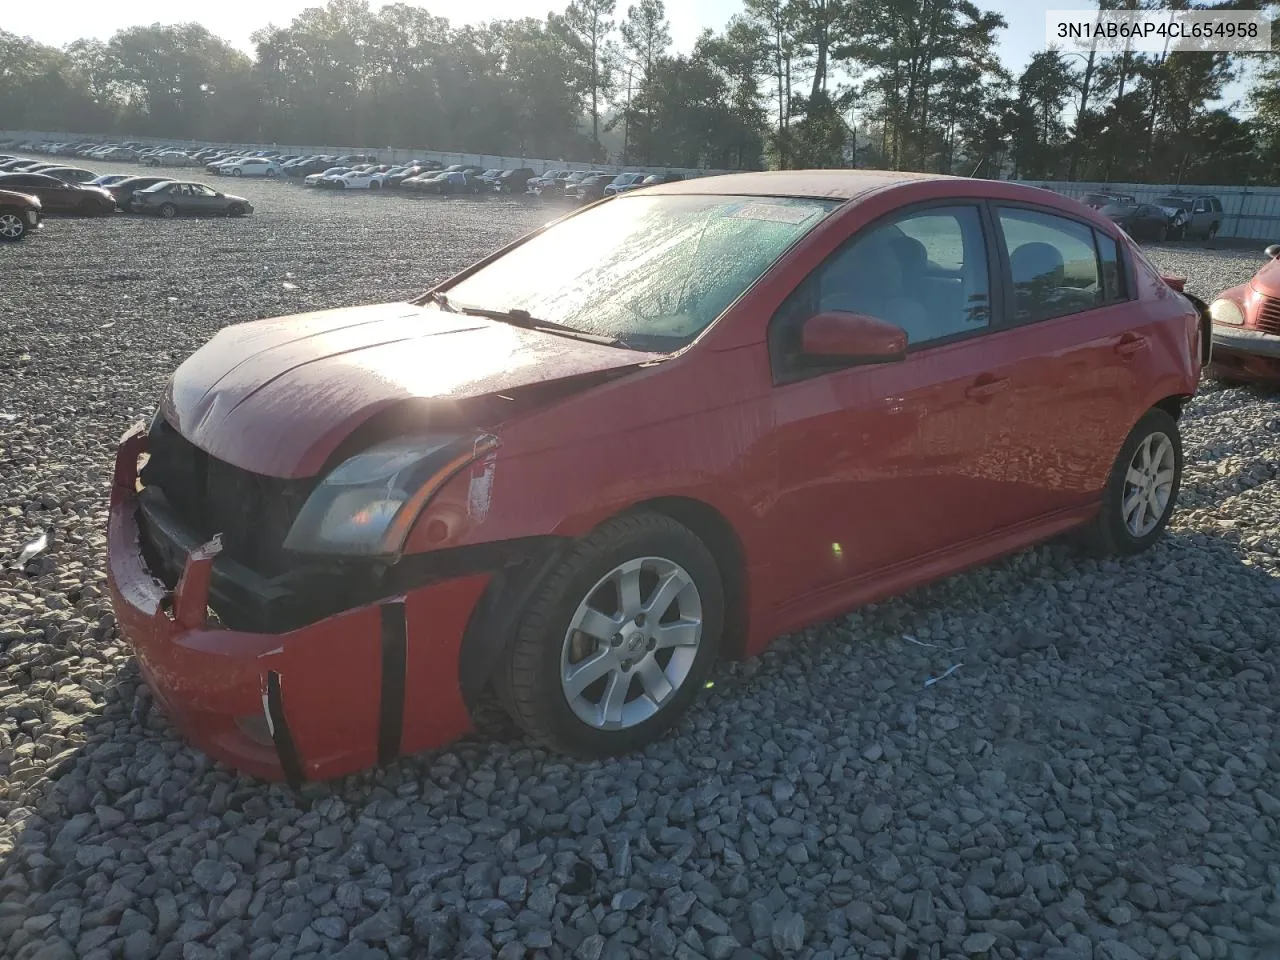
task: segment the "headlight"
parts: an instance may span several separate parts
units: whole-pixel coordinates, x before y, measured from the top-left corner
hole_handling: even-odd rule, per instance
[[[1217,299],[1211,303],[1208,309],[1211,320],[1214,324],[1237,326],[1243,326],[1245,319],[1242,310],[1234,301],[1227,299]]]
[[[433,435],[398,438],[375,445],[341,463],[310,494],[285,540],[283,547],[301,552],[390,557],[398,554],[413,524],[426,502],[457,472],[498,445],[497,438],[490,436]]]

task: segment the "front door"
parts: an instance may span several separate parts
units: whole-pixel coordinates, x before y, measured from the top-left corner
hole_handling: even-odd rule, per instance
[[[779,494],[769,519],[782,555],[775,557],[776,597],[793,599],[983,535],[1001,522],[1000,478],[989,469],[990,447],[1009,403],[1008,381],[991,368],[986,342],[991,326],[991,274],[981,208],[978,204],[920,207],[863,229],[805,280],[770,324],[770,347],[775,369],[774,416],[778,440]],[[900,362],[827,371],[808,367],[798,345],[804,319],[824,309],[867,314],[900,325],[908,334],[908,357]]]

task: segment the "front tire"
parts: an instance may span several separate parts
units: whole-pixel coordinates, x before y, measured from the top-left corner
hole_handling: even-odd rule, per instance
[[[1142,417],[1127,438],[1113,466],[1104,491],[1101,512],[1084,537],[1092,552],[1103,555],[1132,555],[1149,548],[1161,535],[1175,509],[1183,466],[1183,453],[1177,421],[1164,410],[1154,407]]]
[[[21,211],[5,210],[0,210],[0,241],[15,242],[22,239],[28,232],[28,227],[26,219]]]
[[[666,515],[645,512],[620,516],[602,525],[574,546],[569,554],[547,577],[523,611],[514,640],[495,673],[499,698],[526,733],[561,752],[586,759],[630,752],[654,740],[680,717],[702,688],[717,656],[723,626],[724,594],[719,569],[709,549],[693,532]]]
[[[236,203],[229,206],[228,209],[228,216],[233,217],[242,217],[245,213],[245,208],[240,204]]]
[[[231,171],[231,175],[235,177],[240,177],[243,175],[241,169],[235,168]]]

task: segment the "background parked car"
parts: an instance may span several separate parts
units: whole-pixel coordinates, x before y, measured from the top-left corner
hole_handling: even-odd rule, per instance
[[[400,187],[407,180],[421,176],[429,176],[439,171],[439,164],[421,164],[415,163],[403,167],[400,171],[389,173],[385,179],[384,186],[395,188]]]
[[[1190,218],[1190,223],[1187,229],[1187,235],[1204,239],[1211,239],[1216,236],[1221,226],[1223,218],[1223,208],[1220,200],[1216,196],[1196,196],[1191,199]]]
[[[1100,210],[1104,207],[1117,205],[1126,206],[1135,205],[1137,200],[1131,195],[1108,193],[1087,193],[1081,198],[1081,202],[1093,209]]]
[[[171,218],[181,214],[241,216],[253,212],[253,207],[246,198],[222,193],[202,183],[173,181],[159,184],[137,192],[133,195],[131,209],[138,213],[153,213],[164,218]]]
[[[582,179],[574,189],[573,194],[577,201],[581,203],[588,203],[600,199],[604,194],[605,188],[611,183],[614,178],[607,174],[599,174]]]
[[[1266,260],[1249,282],[1224,290],[1209,304],[1208,312],[1212,321],[1213,348],[1210,376],[1227,383],[1253,382],[1272,387],[1280,386],[1280,242],[1265,247]]]
[[[645,175],[641,173],[623,173],[618,175],[605,185],[603,192],[603,196],[611,196],[623,191],[627,188],[639,185],[644,179]]]
[[[422,192],[449,195],[478,192],[477,182],[461,171],[443,171],[426,180],[420,181],[417,189]]]
[[[217,171],[219,175],[227,175],[237,177],[275,177],[280,175],[280,164],[273,159],[262,157],[248,157],[220,166]]]
[[[1156,199],[1153,203],[1165,212],[1168,223],[1168,237],[1175,240],[1182,239],[1187,235],[1191,222],[1190,203],[1186,198],[1174,196],[1164,196]]]
[[[40,227],[43,213],[41,201],[34,195],[7,190],[0,190],[0,241],[13,242],[21,239]]]
[[[538,193],[542,187],[547,186],[558,177],[563,176],[567,176],[570,171],[561,169],[554,169],[543,172],[543,174],[530,178],[527,183],[527,189],[531,192]]]
[[[144,165],[156,167],[164,166],[171,167],[186,167],[200,165],[199,161],[185,153],[177,151],[167,151],[150,155],[142,161]]]
[[[319,185],[321,180],[327,177],[337,177],[349,172],[350,168],[343,166],[330,166],[321,171],[316,172],[306,176],[304,179],[304,186],[315,187]]]
[[[374,169],[368,170],[351,170],[337,178],[328,178],[320,185],[327,186],[331,182],[333,186],[345,189],[362,189],[377,190],[381,188],[385,173]]]
[[[332,156],[316,156],[284,165],[283,172],[290,177],[306,178],[314,174],[321,174],[337,165]]]
[[[535,172],[530,168],[524,167],[503,171],[494,187],[497,192],[512,194],[524,193],[530,180],[535,176]]]
[[[115,198],[101,187],[69,183],[58,178],[36,173],[7,173],[0,175],[0,189],[15,191],[35,196],[40,200],[45,214],[64,213],[88,216],[113,214],[116,208]]]
[[[163,176],[143,176],[141,177],[130,177],[105,187],[109,194],[113,196],[118,207],[124,211],[129,211],[132,195],[138,191],[148,189],[160,183],[170,182],[172,178]]]
[[[1135,240],[1149,240],[1161,242],[1168,238],[1168,215],[1161,207],[1151,204],[1138,204],[1132,205],[1112,204],[1102,208],[1100,212],[1109,218],[1123,229]]]
[[[38,172],[53,176],[70,183],[87,183],[99,176],[94,172],[83,168],[64,166],[54,166],[42,169]]]

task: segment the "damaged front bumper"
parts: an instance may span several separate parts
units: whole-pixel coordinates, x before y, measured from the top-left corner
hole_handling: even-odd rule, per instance
[[[1213,369],[1219,375],[1252,382],[1272,384],[1280,382],[1280,336],[1252,329],[1214,325],[1212,330],[1213,338]]]
[[[462,637],[492,575],[481,571],[431,583],[376,602],[364,604],[283,633],[257,633],[223,628],[210,617],[209,593],[214,561],[221,547],[216,539],[189,552],[173,591],[148,569],[139,530],[138,461],[148,445],[145,429],[140,423],[125,435],[117,452],[108,526],[108,569],[110,593],[120,630],[134,648],[142,674],[154,696],[184,737],[212,756],[254,776],[291,782],[330,779],[450,742],[470,729],[471,723],[458,678]]]

